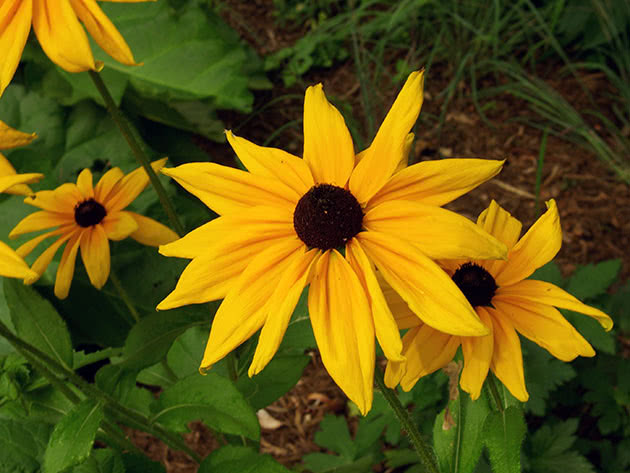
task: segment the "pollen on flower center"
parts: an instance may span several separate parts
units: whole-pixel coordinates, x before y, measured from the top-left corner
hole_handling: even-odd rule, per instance
[[[75,206],[75,222],[82,227],[89,227],[100,223],[105,217],[107,213],[103,205],[91,198],[80,203]]]
[[[340,187],[328,184],[321,184],[311,188],[299,201],[295,208],[293,218],[295,231],[300,239],[310,248],[318,248],[324,250],[340,247],[362,230],[363,213],[360,205],[352,193]]]
[[[462,292],[473,307],[482,306],[491,306],[491,301],[497,288],[496,282],[491,274],[481,266],[471,262],[461,265],[453,274],[452,279]]]

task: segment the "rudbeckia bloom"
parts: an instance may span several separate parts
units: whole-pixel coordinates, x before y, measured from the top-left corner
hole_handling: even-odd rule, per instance
[[[36,182],[43,178],[43,174],[37,173],[33,173],[17,174],[13,166],[1,152],[0,155],[0,193],[18,194],[25,195],[32,193],[30,188],[26,184]],[[27,145],[37,137],[34,133],[30,134],[24,133],[14,129],[5,124],[4,122],[0,121],[0,150],[9,149],[20,146]]]
[[[460,335],[482,335],[488,332],[467,301],[448,276],[431,258],[454,258],[472,255],[483,258],[505,258],[506,247],[468,220],[440,207],[497,174],[503,162],[477,159],[454,159],[421,163],[405,167],[413,136],[409,133],[418,116],[423,98],[423,72],[412,72],[368,149],[355,156],[352,139],[341,114],[327,100],[321,84],[307,88],[304,106],[304,159],[278,149],[261,147],[227,132],[228,141],[248,172],[212,163],[191,163],[163,171],[221,216],[160,249],[161,254],[192,259],[182,274],[174,291],[157,306],[159,310],[224,298],[214,318],[200,370],[206,370],[263,327],[248,375],[258,374],[276,353],[302,290],[309,284],[308,305],[312,327],[325,367],[342,390],[366,413],[371,407],[375,356],[375,335],[388,360],[401,360],[401,336],[376,279],[374,265],[423,321],[447,332]]]
[[[100,69],[103,65],[94,59],[87,35],[80,21],[102,49],[116,60],[127,65],[135,65],[134,59],[129,47],[122,36],[100,8],[95,0],[1,0],[0,5],[0,50],[3,56],[0,65],[0,96],[9,84],[17,68],[32,25],[43,50],[54,63],[69,72],[77,72]],[[133,2],[145,0],[110,0]]]
[[[522,224],[494,201],[478,218],[478,225],[507,245],[509,252],[507,261],[459,260],[441,262],[491,333],[481,337],[454,336],[418,322],[409,309],[392,291],[386,291],[386,295],[401,329],[410,328],[403,338],[405,363],[388,363],[385,381],[391,388],[400,382],[404,390],[410,390],[420,378],[435,371],[450,362],[461,344],[464,360],[464,366],[460,380],[460,387],[470,394],[472,399],[478,398],[490,368],[516,398],[523,402],[527,401],[528,395],[525,384],[521,348],[517,332],[541,346],[562,361],[570,361],[579,356],[595,356],[593,348],[566,320],[556,308],[567,309],[593,317],[608,331],[613,324],[609,316],[597,309],[584,304],[567,292],[548,282],[526,279],[537,269],[553,259],[561,247],[562,236],[559,217],[555,201],[551,199],[547,204],[548,209],[519,241]]]
[[[84,169],[79,175],[76,183],[66,183],[51,191],[40,191],[26,198],[25,202],[41,209],[24,218],[10,233],[11,238],[31,232],[54,228],[25,243],[16,250],[19,255],[24,257],[31,253],[41,242],[51,237],[57,238],[33,263],[32,268],[36,275],[25,279],[25,284],[32,284],[40,278],[61,246],[65,246],[57,271],[54,292],[57,297],[62,299],[67,297],[73,276],[76,257],[80,247],[83,262],[91,284],[99,289],[106,283],[110,272],[110,257],[109,240],[120,240],[130,237],[145,245],[156,246],[175,240],[177,236],[173,231],[156,221],[133,212],[124,210],[147,186],[150,179],[142,167],[126,175],[118,168],[112,168],[104,174],[94,187],[90,169]],[[165,158],[151,164],[157,172],[167,163]]]

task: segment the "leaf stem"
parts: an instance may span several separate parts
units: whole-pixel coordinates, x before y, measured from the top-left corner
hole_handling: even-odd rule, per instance
[[[114,271],[110,269],[110,273],[109,277],[116,289],[122,300],[135,322],[138,323],[140,320],[140,316],[131,299],[120,280]]]
[[[398,419],[407,433],[426,471],[433,473],[439,473],[433,452],[430,446],[426,444],[417,428],[415,424],[411,419],[407,410],[401,403],[395,391],[392,390],[385,386],[383,372],[377,364],[375,367],[375,378],[376,384]]]
[[[149,159],[144,151],[141,147],[129,124],[116,105],[106,85],[98,72],[90,70],[88,72],[98,91],[102,97],[109,113],[127,142],[138,163],[145,169],[152,184],[175,232],[181,237],[185,232],[183,227],[165,190],[152,167]]]
[[[487,381],[489,389],[499,412],[503,413],[504,409],[503,404],[494,380],[494,376],[490,373],[487,377]]]

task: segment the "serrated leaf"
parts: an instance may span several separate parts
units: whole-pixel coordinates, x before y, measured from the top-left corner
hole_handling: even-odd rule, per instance
[[[73,351],[69,333],[65,323],[50,302],[41,297],[32,287],[24,285],[21,281],[7,278],[4,281],[4,292],[17,335],[54,359],[68,369],[72,369],[73,363]]]
[[[0,462],[0,471],[7,472],[13,472],[34,473],[40,471],[40,462],[49,437],[51,428],[45,424],[23,419],[19,420],[4,419],[0,418]]]
[[[550,262],[537,269],[530,277],[529,279],[545,281],[561,287],[565,284],[563,284],[564,279],[560,270],[559,266],[554,261],[550,261]]]
[[[86,353],[83,350],[74,352],[74,358],[73,360],[74,364],[73,369],[77,370],[78,369],[96,362],[109,359],[114,356],[119,356],[121,353],[121,348],[115,348],[109,347],[101,350],[93,351],[95,352]]]
[[[590,299],[605,293],[610,286],[616,279],[621,267],[621,259],[615,259],[602,262],[594,265],[590,264],[578,268],[568,281],[567,291],[579,299],[582,300]]]
[[[533,434],[531,440],[531,454],[529,470],[533,473],[563,473],[567,471],[574,473],[596,473],[589,461],[576,451],[570,450],[576,439],[575,433],[579,424],[577,419],[570,419],[551,426],[546,424]]]
[[[347,460],[352,460],[356,457],[357,450],[349,431],[345,417],[339,416],[326,415],[319,425],[320,429],[315,433],[315,442],[322,447],[337,453],[343,458]]]
[[[483,429],[484,435],[484,443],[488,449],[491,464],[494,473],[521,473],[521,445],[525,437],[526,429],[522,408],[511,406],[502,412],[494,411],[489,414],[485,421]]]
[[[616,353],[616,340],[613,332],[606,332],[596,320],[582,314],[569,311],[565,311],[567,320],[571,323],[586,340],[592,344],[592,345],[597,351],[613,355]]]
[[[231,381],[211,372],[204,376],[197,374],[181,379],[171,386],[165,389],[151,407],[153,414],[152,420],[160,423],[175,431],[185,431],[188,423],[194,420],[201,420],[212,429],[229,434],[241,435],[257,441],[260,435],[260,430],[257,418],[254,411]]]
[[[246,447],[236,446],[225,446],[212,452],[199,466],[198,473],[234,472],[243,473],[289,473],[289,470],[275,461],[271,456],[258,453],[251,449]]]
[[[97,430],[104,415],[103,407],[99,402],[92,400],[85,400],[75,406],[55,427],[50,437],[44,457],[43,469],[44,473],[59,473],[65,469],[85,461],[90,453],[93,445]]]

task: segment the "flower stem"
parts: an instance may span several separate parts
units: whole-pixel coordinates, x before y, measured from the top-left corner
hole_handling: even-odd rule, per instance
[[[115,287],[121,298],[135,322],[136,323],[140,322],[140,317],[138,312],[133,303],[129,295],[113,270],[110,270],[110,279]]]
[[[88,72],[98,91],[101,95],[108,111],[124,137],[138,162],[146,171],[153,186],[174,230],[180,237],[184,235],[185,231],[164,188],[160,182],[155,172],[151,166],[150,161],[138,142],[129,124],[116,105],[104,82],[98,72],[90,70]]]
[[[502,401],[492,374],[488,374],[487,379],[489,389],[499,412],[503,413],[504,409]]]
[[[439,473],[431,447],[426,444],[416,426],[411,419],[407,410],[401,403],[395,391],[390,389],[385,386],[383,373],[378,364],[375,368],[375,380],[379,389],[401,423],[404,429],[407,433],[426,471],[433,473]]]

